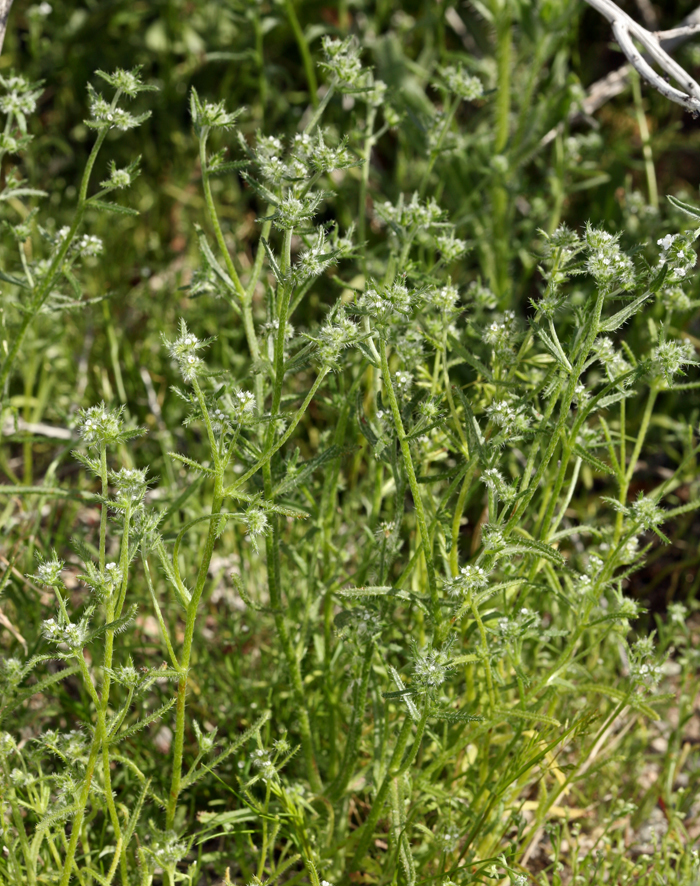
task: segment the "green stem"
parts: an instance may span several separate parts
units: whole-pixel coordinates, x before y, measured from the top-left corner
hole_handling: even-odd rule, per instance
[[[83,218],[86,206],[88,185],[96,159],[107,134],[107,129],[101,129],[88,159],[81,183],[76,210],[68,232],[50,264],[45,276],[35,291],[18,329],[11,347],[4,360],[0,372],[0,410],[2,407],[8,378],[29,327],[51,292],[56,277],[63,266],[64,261]],[[113,102],[115,105],[119,95],[118,91]]]
[[[285,0],[284,6],[301,55],[310,96],[311,102],[315,109],[318,105],[318,87],[313,63],[306,38],[304,34],[295,10],[293,0]]]
[[[199,602],[205,585],[219,527],[217,517],[221,510],[223,499],[221,474],[215,478],[215,486],[211,509],[211,518],[204,550],[200,563],[196,583],[186,613],[185,633],[180,663],[180,673],[176,709],[176,723],[173,752],[171,783],[166,814],[166,828],[170,829],[173,827],[182,780],[182,764],[184,744],[185,718],[185,707],[193,638]]]
[[[375,827],[381,815],[392,780],[405,772],[415,759],[421,743],[429,708],[428,700],[426,699],[420,719],[417,725],[417,732],[411,749],[404,759],[404,754],[411,732],[413,722],[410,713],[407,713],[396,743],[387,771],[373,802],[370,812],[362,827],[362,834],[349,865],[349,872],[356,871],[363,859],[373,836]]]
[[[443,618],[439,599],[432,547],[432,538],[429,533],[422,499],[413,463],[409,442],[406,435],[391,377],[387,356],[386,343],[381,336],[379,340],[381,362],[384,387],[389,399],[393,420],[409,481],[409,484],[414,502],[426,565],[432,614],[437,633],[438,644],[443,642]]]

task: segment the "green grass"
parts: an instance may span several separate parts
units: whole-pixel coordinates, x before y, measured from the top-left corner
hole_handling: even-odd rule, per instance
[[[690,884],[698,883],[697,618],[698,449],[696,228],[695,125],[657,95],[634,88],[600,111],[600,132],[565,123],[580,88],[618,62],[604,24],[570,0],[534,5],[491,1],[447,14],[435,6],[198,3],[56,5],[48,17],[20,4],[14,10],[0,72],[45,80],[27,124],[35,140],[20,153],[3,147],[2,332],[2,661],[0,802],[5,816],[0,881],[9,884],[401,883]],[[124,133],[112,126],[117,106],[142,116]],[[10,192],[12,170],[49,196]],[[127,75],[94,76],[135,65],[148,92]],[[87,82],[114,105],[88,107]],[[689,10],[679,4],[661,25],[671,27]],[[23,122],[15,113],[6,132],[16,136]]]

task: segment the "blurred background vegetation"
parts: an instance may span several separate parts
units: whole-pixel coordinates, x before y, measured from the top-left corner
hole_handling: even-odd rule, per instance
[[[110,297],[82,312],[41,318],[23,347],[22,370],[11,382],[12,405],[27,420],[69,423],[78,406],[97,402],[126,403],[134,418],[154,431],[141,444],[144,460],[170,484],[176,479],[163,451],[171,447],[169,428],[177,426],[180,404],[167,394],[172,374],[159,339],[183,313],[199,333],[219,335],[214,359],[224,366],[246,354],[241,327],[232,321],[226,303],[205,296],[192,303],[183,289],[199,262],[194,223],[204,221],[197,152],[186,99],[192,85],[204,97],[247,109],[241,119],[241,135],[295,133],[309,108],[322,73],[309,76],[297,34],[302,31],[312,56],[319,57],[321,35],[357,33],[402,122],[384,134],[372,151],[366,206],[369,241],[382,241],[372,224],[374,194],[393,199],[427,184],[474,249],[454,272],[460,286],[480,278],[496,292],[501,308],[511,307],[522,317],[538,291],[538,229],[552,231],[561,220],[578,229],[588,220],[623,232],[623,243],[647,242],[650,261],[656,239],[683,222],[663,198],[668,193],[695,200],[700,179],[700,122],[644,85],[626,89],[585,120],[574,121],[551,139],[551,128],[573,111],[589,86],[624,62],[605,21],[581,0],[508,1],[495,22],[481,3],[393,2],[236,2],[232,0],[94,0],[82,3],[16,1],[12,9],[0,73],[15,69],[45,85],[38,112],[30,124],[36,140],[27,158],[6,157],[2,172],[5,178],[15,164],[32,185],[50,192],[39,217],[50,230],[68,222],[93,135],[85,125],[88,84],[96,71],[139,65],[160,91],[149,98],[152,116],[140,129],[109,141],[98,162],[97,181],[104,177],[109,159],[123,167],[140,153],[143,173],[124,200],[141,211],[138,218],[94,214],[85,229],[106,239],[107,253],[84,274],[86,298]],[[431,142],[440,120],[441,96],[431,85],[437,66],[461,60],[492,89],[480,106],[462,105],[425,181]],[[229,240],[243,268],[254,258],[259,231],[255,220],[266,208],[234,173],[213,182]],[[56,458],[53,443],[13,436],[0,457],[5,482],[34,482]],[[667,30],[696,7],[690,0],[655,5],[629,0],[621,6],[638,19]],[[697,421],[697,396],[669,396],[668,427],[656,427],[661,462],[674,448],[677,419]],[[316,322],[340,292],[328,275],[318,281],[297,318],[302,325]],[[677,553],[638,585],[638,593],[658,609],[669,601],[657,591],[674,573]],[[340,183],[334,211],[347,228],[356,218],[357,168]],[[675,55],[692,73],[700,66],[700,42],[690,41]],[[625,333],[647,335],[645,324],[664,320],[664,308],[658,304]],[[691,337],[699,335],[694,310],[673,316]],[[6,269],[17,261],[9,233],[0,246],[0,260]],[[697,555],[689,553],[692,591],[697,589]],[[348,116],[338,103],[334,112],[341,135]],[[694,528],[692,514],[677,528],[681,539]],[[60,458],[59,476],[76,471],[70,459]],[[242,155],[234,136],[227,138],[232,160]],[[14,222],[23,208],[15,202],[8,208]]]

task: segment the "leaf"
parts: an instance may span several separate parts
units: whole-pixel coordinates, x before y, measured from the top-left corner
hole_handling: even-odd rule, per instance
[[[160,718],[172,708],[177,703],[177,696],[165,704],[122,732],[114,736],[110,736],[108,740],[110,745],[116,744],[137,733]]]
[[[484,717],[470,714],[465,711],[444,709],[435,709],[430,711],[430,718],[451,722],[479,722],[484,721]]]
[[[115,620],[100,627],[91,633],[85,641],[86,645],[97,639],[109,631],[111,631],[117,634],[123,632],[126,628],[135,618],[138,608],[138,604],[133,604],[125,615]]]
[[[452,337],[451,342],[452,349],[457,353],[480,374],[492,384],[497,384],[496,380],[488,368],[477,358],[466,349],[456,338]]]
[[[141,792],[135,806],[130,815],[128,824],[123,833],[122,853],[125,853],[133,836],[138,819],[140,816],[144,801],[151,783],[151,779],[148,779],[144,784]]]
[[[658,720],[658,714],[650,707],[642,702],[639,696],[601,683],[586,682],[577,684],[576,689],[579,692],[591,692],[605,695],[610,698],[618,702],[626,700],[629,705],[654,720]]]
[[[528,722],[537,722],[542,723],[556,727],[561,727],[562,723],[554,718],[545,715],[519,709],[509,709],[498,707],[494,707],[494,713],[506,718],[512,718],[521,719]]]
[[[194,225],[198,235],[199,246],[208,264],[230,292],[238,296],[239,293],[233,281],[226,271],[221,266],[217,260],[207,241],[203,231],[199,225]]]
[[[474,663],[479,662],[483,660],[483,656],[475,654],[465,654],[456,657],[450,660],[450,666],[455,667],[463,664]]]
[[[669,267],[669,263],[664,263],[649,285],[649,292],[653,294],[659,291],[665,280],[668,273]]]
[[[475,453],[479,462],[483,462],[485,458],[485,444],[482,432],[468,400],[462,389],[459,385],[454,385],[453,389],[456,393],[465,411],[467,437],[471,456]]]
[[[392,586],[369,586],[365,587],[357,587],[338,590],[338,593],[344,596],[354,596],[358,597],[367,596],[378,596],[390,594],[395,590]]]
[[[693,218],[700,220],[700,210],[687,203],[684,202],[673,196],[667,195],[667,198],[672,205]]]
[[[261,238],[271,269],[278,283],[283,283],[284,277],[271,249],[268,240],[264,238]]]
[[[25,281],[19,278],[0,270],[0,279],[13,285],[18,286],[22,288],[28,288],[28,283]]]
[[[571,372],[572,370],[571,364],[551,337],[544,329],[537,328],[535,331],[549,353],[567,372]]]
[[[18,692],[7,705],[2,708],[2,713],[9,713],[13,711],[25,701],[34,695],[43,691],[53,685],[74,674],[80,671],[79,665],[75,664],[69,666],[58,672],[38,681],[31,686]],[[47,659],[54,660],[55,656],[47,656]]]
[[[269,720],[271,714],[269,711],[264,713],[261,717],[242,734],[232,741],[226,749],[222,752],[208,765],[203,765],[201,769],[183,779],[181,785],[181,790],[185,789],[201,778],[206,772],[210,772],[251,738],[259,733],[265,723]]]
[[[586,450],[579,444],[575,444],[572,451],[579,457],[600,472],[612,475],[615,475],[613,468],[606,464]]]
[[[616,330],[632,316],[636,313],[643,303],[650,298],[651,290],[638,297],[624,308],[619,311],[606,320],[599,324],[599,330],[603,332],[612,332]]]
[[[210,165],[207,169],[207,173],[209,176],[222,174],[228,172],[239,171],[249,166],[249,161],[243,160],[241,161],[237,161],[225,162],[212,167]]]
[[[36,831],[39,832],[46,830],[61,821],[72,816],[78,812],[78,804],[61,807],[47,814],[36,826]]]
[[[169,451],[168,455],[172,458],[200,473],[205,474],[208,476],[216,476],[216,472],[212,469],[204,466],[194,460],[175,452]]]
[[[99,200],[93,198],[85,202],[86,206],[111,213],[130,216],[139,216],[139,212],[131,207],[127,207],[111,202]]]
[[[31,196],[42,197],[47,197],[48,193],[42,190],[30,188],[21,187],[3,191],[0,195],[0,200],[5,201],[14,198]]]
[[[414,693],[409,689],[406,689],[403,681],[399,673],[393,666],[389,665],[387,669],[397,687],[398,692],[394,693],[383,693],[383,698],[396,697],[402,697],[406,704],[411,718],[417,723],[420,719],[420,715],[418,709],[410,695]]]
[[[603,398],[596,404],[596,409],[605,409],[614,404],[629,397],[634,396],[635,392],[632,390],[627,390],[625,391],[616,393]]]
[[[509,544],[501,551],[501,555],[508,553],[525,553],[538,554],[556,564],[562,566],[565,562],[562,556],[556,549],[549,545],[533,539],[520,538],[513,544]]]

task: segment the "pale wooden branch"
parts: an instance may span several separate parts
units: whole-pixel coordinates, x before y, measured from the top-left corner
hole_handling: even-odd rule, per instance
[[[0,52],[1,54],[4,41],[9,15],[13,0],[0,0]]]
[[[569,123],[585,120],[592,122],[591,115],[610,100],[624,91],[627,86],[632,66],[626,63],[595,82],[588,87],[586,97],[583,101],[580,108],[572,111],[569,116]],[[700,5],[682,20],[676,28],[654,33],[665,53],[672,52],[700,32]],[[540,147],[544,147],[552,142],[564,125],[562,123],[548,132],[541,141]],[[646,60],[651,60],[649,55]]]
[[[611,23],[614,36],[628,60],[638,73],[663,95],[694,113],[700,112],[700,86],[662,47],[656,35],[645,29],[624,12],[611,0],[586,0],[586,2],[600,13]],[[680,89],[673,86],[652,68],[648,60],[635,47],[633,38],[643,46],[651,60],[657,63],[662,70],[676,81]]]

